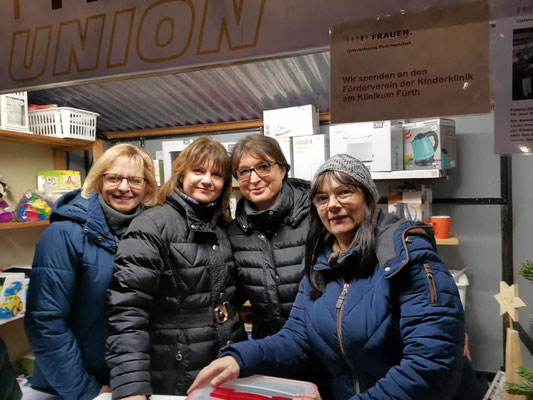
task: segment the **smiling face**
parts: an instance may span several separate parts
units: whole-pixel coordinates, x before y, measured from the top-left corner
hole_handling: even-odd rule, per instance
[[[180,180],[183,192],[188,196],[201,203],[210,203],[216,201],[221,194],[224,186],[224,180],[222,171],[211,163],[207,163],[203,165],[194,166],[186,172]]]
[[[340,183],[329,177],[321,186],[318,194],[330,197],[324,208],[317,206],[317,212],[324,226],[331,234],[335,236],[342,251],[346,251],[351,243],[357,229],[361,223],[364,217],[366,205],[365,195],[361,189]],[[347,196],[348,192],[352,192],[347,201],[342,199],[343,196]]]
[[[109,183],[102,177],[102,189],[101,193],[104,200],[110,207],[124,214],[131,213],[139,204],[143,199],[145,194],[146,184],[141,187],[131,187],[126,179],[123,179],[118,185]],[[137,165],[129,159],[125,158],[119,158],[103,173],[108,174],[115,174],[126,178],[134,176],[144,178],[144,173],[141,165]]]
[[[261,177],[254,171],[250,174],[249,179],[243,180],[239,180],[239,184],[241,193],[244,197],[253,203],[257,210],[265,210],[274,206],[281,196],[281,191],[284,178],[287,172],[286,167],[278,164],[273,164],[268,174]],[[244,153],[239,162],[237,171],[246,168],[253,168],[266,163],[274,162],[275,160],[271,159],[265,160],[258,158],[255,154],[249,153]]]

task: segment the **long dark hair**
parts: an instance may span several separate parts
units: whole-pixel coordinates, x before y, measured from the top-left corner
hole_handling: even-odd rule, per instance
[[[373,221],[373,217],[376,206],[374,198],[359,182],[349,175],[340,171],[326,171],[315,179],[311,187],[310,196],[312,200],[327,181],[335,181],[340,184],[359,188],[363,190],[366,205],[363,219],[356,231],[350,247],[357,245],[361,248],[357,254],[357,258],[347,266],[341,266],[345,269],[343,277],[359,278],[369,276],[372,272],[376,264],[376,248],[375,225]],[[330,235],[320,219],[316,207],[312,204],[309,217],[309,231],[305,246],[305,273],[308,277],[313,288],[312,298],[318,298],[324,291],[326,284],[337,274],[322,273],[312,270],[318,258],[332,242],[328,239]]]

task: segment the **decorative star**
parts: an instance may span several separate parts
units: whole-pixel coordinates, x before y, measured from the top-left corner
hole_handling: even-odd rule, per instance
[[[519,318],[518,308],[525,307],[526,305],[518,296],[518,285],[514,284],[510,286],[504,281],[500,281],[500,292],[494,296],[500,305],[500,315],[507,313],[513,321],[518,322]]]

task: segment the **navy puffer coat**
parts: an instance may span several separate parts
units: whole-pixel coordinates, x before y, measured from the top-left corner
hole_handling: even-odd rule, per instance
[[[223,354],[234,355],[241,367],[241,376],[256,373],[268,374],[281,369],[295,370],[307,361],[309,353],[316,355],[331,373],[333,379],[330,386],[335,399],[369,400],[374,399],[396,399],[437,400],[466,398],[479,399],[483,394],[475,391],[476,382],[470,385],[460,382],[471,377],[469,366],[463,357],[464,335],[464,316],[457,289],[453,279],[437,254],[431,227],[415,222],[399,220],[394,216],[380,214],[377,230],[377,249],[378,263],[370,277],[344,282],[341,278],[329,282],[322,296],[315,300],[310,299],[311,286],[307,277],[303,279],[289,320],[278,334],[261,340],[235,344],[223,349]],[[330,247],[319,259],[313,269],[319,273],[331,269],[328,260],[332,252]],[[353,262],[357,247],[339,255],[339,262]]]
[[[105,362],[105,342],[107,334],[107,320],[105,314],[107,306],[107,289],[113,273],[116,245],[114,237],[108,226],[97,196],[94,192],[89,199],[82,198],[78,190],[66,194],[57,201],[50,218],[51,224],[42,235],[37,245],[32,268],[25,321],[26,333],[36,358],[32,387],[57,393],[64,399],[82,400],[92,399],[98,395],[102,385],[109,383],[109,371]]]

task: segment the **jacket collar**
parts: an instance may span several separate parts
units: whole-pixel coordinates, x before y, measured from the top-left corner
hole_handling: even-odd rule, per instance
[[[246,232],[256,229],[265,230],[275,230],[285,224],[292,226],[298,225],[309,214],[309,182],[300,179],[290,178],[283,183],[281,197],[277,204],[273,207],[269,209],[261,211],[254,210],[247,199],[243,198],[237,203],[236,215],[235,219],[240,227]]]
[[[85,232],[93,242],[100,246],[113,251],[116,247],[116,242],[114,237],[110,230],[96,193],[91,193],[90,198],[86,199],[81,196],[81,191],[80,189],[69,192],[56,201],[50,218],[50,222],[65,220],[71,220],[77,222],[84,227]]]
[[[166,197],[166,202],[184,216],[188,227],[195,232],[213,232],[214,227],[221,217],[222,213],[219,206],[213,213],[212,217],[208,220],[203,219],[192,204],[184,198],[178,192],[174,192]]]

